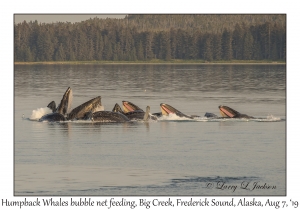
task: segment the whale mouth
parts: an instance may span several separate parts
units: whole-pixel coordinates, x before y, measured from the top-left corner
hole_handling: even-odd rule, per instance
[[[71,111],[68,115],[68,119],[71,120],[76,119],[80,119],[84,118],[85,114],[85,113],[90,112],[100,111],[104,109],[101,103],[101,96],[99,96],[97,97],[92,99],[78,106]]]
[[[63,115],[67,114],[66,113],[70,111],[72,102],[72,89],[69,87],[68,87],[62,98],[60,103],[57,108],[56,111],[57,112]]]
[[[235,117],[240,113],[235,110],[227,106],[220,105],[219,107],[220,113],[222,116],[222,117],[226,117],[233,118]]]
[[[128,101],[122,101],[124,113],[130,112],[138,110],[144,111],[143,110],[134,104]]]
[[[178,112],[176,109],[171,106],[170,105],[161,103],[160,105],[161,109],[161,111],[163,115],[176,114],[176,112]]]

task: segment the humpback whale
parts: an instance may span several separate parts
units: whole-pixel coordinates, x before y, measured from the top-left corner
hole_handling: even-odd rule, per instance
[[[184,114],[178,110],[171,106],[167,104],[162,103],[160,104],[162,115],[164,115],[175,114],[180,117],[185,117],[190,119],[194,119],[196,117],[200,117],[196,115],[193,115],[189,116]]]
[[[59,113],[60,114],[65,115],[67,112],[71,105],[71,101],[72,91],[70,87],[69,86],[64,94],[62,99],[55,112]],[[53,104],[51,104],[52,102],[47,106],[51,105],[49,106],[53,107]],[[55,106],[55,101],[54,104]]]
[[[246,115],[247,114],[242,114],[235,110],[227,106],[220,105],[219,108],[220,112],[222,116],[222,117],[237,118],[245,118],[247,119],[254,118],[254,117]]]
[[[82,119],[84,118],[86,113],[91,112],[96,112],[101,106],[101,96],[96,97],[82,104],[75,108],[68,114],[67,115],[67,119],[70,120],[75,120]]]
[[[61,121],[65,121],[66,119],[62,114],[58,113],[54,112],[56,113],[45,114],[47,115],[42,116],[39,120],[39,122],[47,121],[50,122]]]
[[[86,113],[84,117],[85,120],[91,120],[94,122],[110,123],[115,122],[120,123],[125,122],[129,122],[130,120],[130,119],[121,113],[117,112],[107,111],[98,111],[93,113],[91,112]]]
[[[124,113],[135,111],[139,110],[144,112],[143,110],[136,105],[128,101],[122,101]]]
[[[42,121],[47,121],[51,122],[58,121],[63,121],[67,120],[65,117],[66,113],[67,113],[71,106],[71,103],[72,91],[70,87],[68,87],[63,96],[60,103],[56,109],[56,105],[55,101],[51,101],[47,106],[48,108],[52,110],[52,112],[51,114],[47,114],[43,116],[39,119],[40,123]]]
[[[143,120],[145,113],[143,110],[139,109],[133,111],[129,111],[125,113],[118,104],[119,103],[116,103],[112,111],[115,112],[121,113],[122,114],[129,118],[131,120]]]
[[[206,112],[204,116],[208,118],[219,118],[216,114],[210,113],[207,112],[207,114]]]
[[[216,114],[210,113],[205,113],[205,117],[210,118],[218,119],[231,118],[240,118],[253,119],[254,117],[246,115],[247,114],[242,114],[235,110],[227,106],[220,105],[218,108],[219,108],[221,115],[221,117],[217,116]]]
[[[91,112],[86,113],[84,117],[85,120],[92,120],[93,122],[112,123],[117,123],[130,122],[131,120],[131,119],[127,117],[127,116],[120,112],[112,111],[98,111],[93,113]],[[150,117],[149,115],[150,111],[150,107],[148,106],[147,105],[146,112],[143,112],[143,119],[144,121],[148,121]]]
[[[57,108],[56,105],[55,101],[52,101],[46,106],[51,109],[53,113],[59,113],[63,115],[65,115],[70,107],[71,107],[71,103],[72,91],[70,87],[68,87],[61,100],[61,101]]]
[[[128,101],[122,101],[124,111],[122,111],[121,107],[117,104],[114,106],[113,111],[116,111],[121,113],[128,117],[129,119],[134,120],[144,120],[144,116],[147,111],[147,109],[145,113],[141,108],[140,108],[136,105]],[[157,120],[157,116],[151,115],[150,112],[150,108],[149,106],[149,111],[148,116],[149,114],[149,119],[153,120]]]
[[[71,101],[72,91],[70,87],[68,87],[62,98],[61,102],[56,109],[56,106],[55,101],[50,102],[47,106],[47,107],[51,109],[53,113],[46,116],[46,115],[41,118],[42,121],[55,121],[70,120],[74,120],[83,119],[85,115],[85,113],[98,111],[101,107],[101,96],[99,96],[88,101],[82,104],[75,108],[69,113],[67,113],[70,108],[71,104]]]
[[[55,101],[50,102],[47,106],[47,107],[51,109],[53,113],[56,111],[56,105]]]

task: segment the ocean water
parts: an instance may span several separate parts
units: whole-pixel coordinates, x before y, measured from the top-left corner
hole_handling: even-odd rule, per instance
[[[115,196],[120,195],[128,196],[141,195],[199,196],[218,195],[286,195],[286,65],[135,65],[16,65],[14,69],[14,195],[50,195],[88,196],[97,195]],[[152,113],[160,112],[160,103],[169,104],[187,115],[200,115],[194,120],[185,119],[175,116],[162,117],[157,121],[100,124],[84,121],[73,121],[49,123],[36,121],[43,115],[52,111],[46,107],[53,99],[58,105],[68,86],[73,90],[72,109],[97,96],[101,96],[103,109],[111,111],[116,103],[120,104],[125,99],[144,109],[149,105]],[[226,105],[242,113],[255,117],[257,119],[206,119],[203,114],[210,112],[220,116],[218,105]]]

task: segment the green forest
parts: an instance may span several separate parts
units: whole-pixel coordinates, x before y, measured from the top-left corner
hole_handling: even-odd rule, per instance
[[[286,61],[286,15],[128,15],[123,19],[102,19],[96,18],[76,23],[64,22],[58,22],[49,24],[33,21],[14,24],[14,62],[70,61],[150,61],[156,59],[168,61],[179,59],[184,60],[201,60],[209,62],[218,61],[245,60],[255,60]]]

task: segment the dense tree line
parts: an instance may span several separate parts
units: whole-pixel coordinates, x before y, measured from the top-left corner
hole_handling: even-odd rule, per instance
[[[135,26],[138,30],[142,31],[149,30],[155,30],[157,31],[168,30],[171,28],[187,30],[192,31],[199,30],[203,32],[216,33],[222,33],[226,27],[227,30],[234,30],[236,23],[242,23],[247,26],[264,24],[265,22],[276,23],[280,26],[285,26],[286,20],[286,15],[266,15],[261,14],[257,15],[235,14],[217,14],[219,15],[214,14],[210,15],[206,14],[186,15],[188,14],[175,15],[177,14],[169,15],[155,15],[151,14],[147,15],[143,14],[144,15],[128,15],[125,19],[131,26]]]
[[[258,16],[254,15],[239,15],[240,17],[249,17],[244,22],[236,21],[232,27],[232,19],[229,19],[230,24],[225,24],[229,21],[225,17],[221,28],[222,20],[213,22],[214,18],[220,18],[216,15],[211,15],[211,19],[206,15],[132,15],[122,19],[100,19],[96,18],[78,23],[60,22],[49,24],[40,24],[36,21],[32,22],[24,22],[14,25],[14,61],[91,61],[96,60],[129,61],[159,59],[169,60],[176,59],[201,59],[209,61],[220,60],[286,60],[286,35],[285,16],[279,15],[266,15],[257,20]],[[200,17],[207,19],[207,23],[199,22]]]

